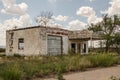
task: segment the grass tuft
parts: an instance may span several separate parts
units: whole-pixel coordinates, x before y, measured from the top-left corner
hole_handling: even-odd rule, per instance
[[[74,71],[83,71],[87,69],[88,68],[100,67],[104,67],[113,66],[115,64],[116,64],[120,63],[120,59],[119,55],[104,54],[92,54],[88,55],[72,55],[56,56],[41,56],[23,57],[19,57],[19,55],[16,55],[16,57],[11,57],[13,56],[7,57],[2,57],[3,62],[0,62],[0,79],[2,78],[4,80],[21,80],[26,79],[24,80],[29,80],[35,77],[43,77],[48,75],[55,74],[57,75],[59,79],[62,79],[62,74],[67,72]]]

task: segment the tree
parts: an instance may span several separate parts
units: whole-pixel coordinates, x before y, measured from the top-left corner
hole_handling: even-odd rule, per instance
[[[53,14],[53,13],[49,11],[43,12],[45,11],[41,12],[41,14],[37,16],[36,21],[38,24],[38,25],[45,26],[45,28],[52,18]]]
[[[116,33],[112,41],[113,45],[115,48],[117,53],[120,54],[120,32]]]
[[[104,15],[103,18],[104,19],[100,22],[96,24],[90,24],[88,29],[94,31],[92,32],[96,32],[100,33],[101,37],[105,40],[106,49],[105,47],[106,52],[108,52],[111,45],[113,45],[113,38],[117,35],[115,35],[118,30],[120,27],[120,18],[116,15],[112,16]]]

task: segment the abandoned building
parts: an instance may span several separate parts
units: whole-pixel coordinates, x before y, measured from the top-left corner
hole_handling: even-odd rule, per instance
[[[59,28],[48,27],[36,26],[34,27],[30,27],[17,29],[9,30],[6,33],[6,55],[12,55],[16,54],[29,56],[32,55],[53,55],[68,54],[70,51],[75,53],[86,54],[88,53],[88,41],[91,37],[91,33],[87,30],[79,31],[71,31]]]

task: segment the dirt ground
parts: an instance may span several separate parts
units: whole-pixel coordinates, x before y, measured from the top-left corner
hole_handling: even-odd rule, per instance
[[[115,77],[120,78],[120,65],[117,66],[113,67],[99,69],[95,69],[93,70],[82,72],[78,72],[74,73],[66,74],[63,76],[65,80],[110,80],[111,76],[117,76]],[[50,78],[48,79],[34,79],[37,80],[58,80],[55,78]]]

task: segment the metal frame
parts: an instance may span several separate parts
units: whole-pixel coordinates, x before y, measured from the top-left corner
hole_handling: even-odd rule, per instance
[[[63,40],[62,36],[49,34],[47,36],[47,52],[49,56],[50,54],[48,52],[48,36],[60,37],[61,39],[61,56],[63,53]]]

